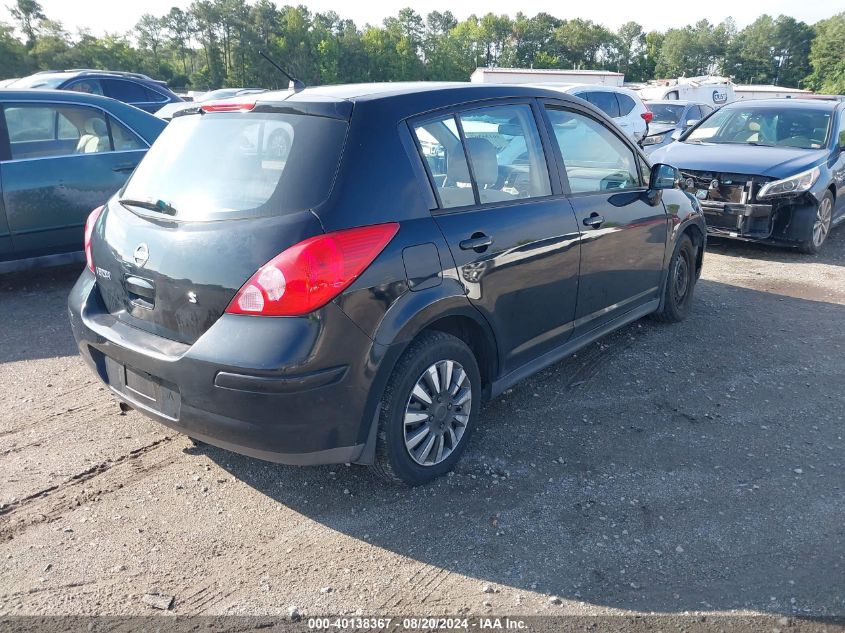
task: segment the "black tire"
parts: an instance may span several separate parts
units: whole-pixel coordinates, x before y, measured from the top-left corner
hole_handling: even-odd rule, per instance
[[[698,277],[696,269],[696,250],[689,236],[684,233],[678,242],[670,262],[663,294],[662,308],[653,315],[653,319],[666,323],[673,323],[683,321],[689,314],[696,281]]]
[[[833,196],[829,190],[819,203],[812,221],[809,226],[808,233],[805,240],[800,243],[798,247],[799,251],[806,254],[817,254],[825,242],[832,227],[833,203]],[[820,223],[822,231],[819,236],[816,232]]]
[[[481,399],[481,382],[477,360],[468,346],[461,340],[449,334],[433,331],[423,333],[410,344],[398,361],[389,380],[382,398],[378,427],[375,461],[372,467],[375,473],[389,481],[415,486],[426,483],[451,471],[465,449],[476,423]],[[452,419],[458,417],[457,410],[466,411],[448,392],[448,387],[432,399],[443,396],[444,404],[431,403],[439,409],[409,432],[419,431],[426,427],[442,453],[451,451],[437,463],[422,465],[411,456],[412,448],[406,448],[406,412],[412,407],[423,405],[412,402],[412,392],[429,368],[436,367],[443,361],[452,361],[451,367],[463,369],[466,379],[459,387],[458,397],[469,385],[470,399],[466,422],[456,444],[451,445],[455,432],[443,428],[446,424],[456,431],[459,425]],[[425,440],[418,442],[423,451],[430,439],[427,435]],[[447,399],[450,412],[443,410]],[[443,381],[443,375],[438,373],[438,382]],[[433,388],[428,395],[435,394]],[[425,410],[423,417],[431,411]]]

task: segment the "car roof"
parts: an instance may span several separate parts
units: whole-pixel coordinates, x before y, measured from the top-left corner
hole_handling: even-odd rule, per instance
[[[556,98],[562,96],[559,91],[541,88],[535,85],[503,84],[459,82],[390,82],[332,85],[309,88],[292,94],[290,90],[271,91],[248,96],[262,102],[286,101],[290,102],[305,101],[345,101],[358,102],[387,100],[411,96],[419,97],[422,102],[428,97],[451,95],[456,103],[463,100],[515,97],[543,97]]]
[[[658,100],[654,99],[646,99],[643,103],[650,104],[666,104],[686,106],[689,105],[711,105],[704,102],[692,100],[683,100],[661,99]]]
[[[833,111],[843,102],[833,99],[828,100],[822,99],[780,98],[769,98],[771,99],[738,100],[724,106],[726,108],[734,108],[738,107],[751,108],[767,108],[776,107],[786,109],[810,109],[822,111]]]
[[[585,83],[553,82],[538,82],[530,84],[533,87],[541,88],[546,87],[558,91],[571,91],[577,89],[581,89],[593,91],[618,92],[623,94],[639,96],[637,92],[629,88],[621,86],[613,86],[609,85]]]
[[[64,102],[90,104],[106,107],[116,104],[128,105],[111,98],[99,95],[68,90],[38,89],[7,89],[0,89],[0,101],[18,100],[35,101]]]

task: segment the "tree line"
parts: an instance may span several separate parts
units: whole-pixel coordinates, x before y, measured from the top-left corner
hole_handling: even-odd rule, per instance
[[[831,93],[845,93],[845,11],[810,26],[789,16],[762,16],[741,30],[730,17],[717,25],[705,20],[680,28],[647,32],[637,22],[628,22],[615,31],[587,19],[562,19],[543,12],[531,17],[518,12],[515,17],[490,13],[458,21],[450,11],[433,11],[424,17],[409,7],[375,25],[359,26],[333,11],[312,13],[304,6],[278,6],[271,0],[196,0],[185,10],[175,7],[163,16],[143,14],[132,33],[97,36],[84,29],[72,35],[60,23],[48,17],[37,0],[17,0],[9,9],[15,24],[0,23],[0,78],[21,76],[43,69],[96,68],[142,72],[167,81],[171,86],[201,90],[220,87],[286,87],[286,81],[257,52],[264,50],[308,85],[357,82],[417,80],[466,80],[476,67],[568,68],[613,70],[624,73],[627,81],[710,74],[730,75],[738,83],[770,83]]]

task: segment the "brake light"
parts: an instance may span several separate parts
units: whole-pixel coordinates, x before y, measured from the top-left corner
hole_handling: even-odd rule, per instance
[[[259,269],[238,292],[226,309],[226,313],[268,316],[294,316],[308,314],[330,302],[352,283],[377,257],[398,231],[399,223],[388,223],[338,231],[310,238],[291,246]]]
[[[251,111],[256,105],[256,101],[250,102],[225,102],[205,104],[200,106],[201,110],[205,112],[244,112]]]
[[[95,224],[105,206],[99,206],[90,213],[85,223],[84,236],[84,245],[87,267],[93,274],[95,272],[91,247],[91,240]]]
[[[651,111],[647,110],[646,112],[641,113],[641,117],[647,122],[645,123],[651,123],[653,119],[653,114]]]

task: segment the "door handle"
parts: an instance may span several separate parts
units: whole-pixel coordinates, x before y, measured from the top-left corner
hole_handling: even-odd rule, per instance
[[[605,221],[604,217],[594,212],[590,216],[583,219],[583,224],[590,227],[595,228],[599,228],[604,221]]]
[[[114,173],[115,172],[126,172],[131,171],[138,165],[132,164],[127,164],[123,165],[120,165],[113,168]]]
[[[482,253],[488,247],[493,244],[493,238],[482,233],[474,233],[471,237],[460,242],[459,245],[462,250],[475,250]]]

